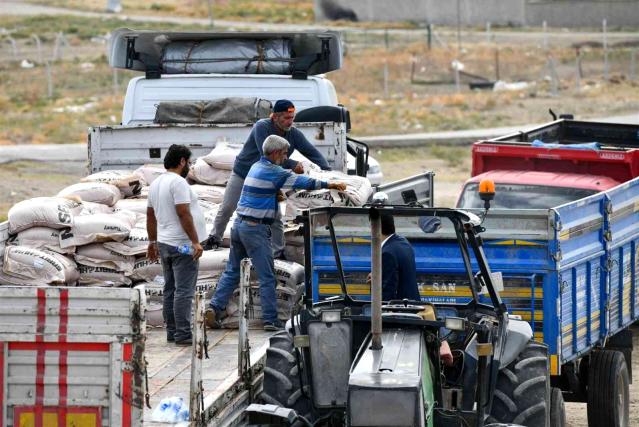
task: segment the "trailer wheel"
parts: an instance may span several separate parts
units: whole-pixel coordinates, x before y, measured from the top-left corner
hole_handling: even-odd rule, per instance
[[[551,388],[550,403],[550,427],[565,427],[566,422],[565,411],[565,406],[563,396],[561,389],[553,387]]]
[[[263,390],[260,397],[265,403],[293,409],[299,414],[309,419],[311,410],[311,405],[308,397],[308,386],[304,384],[305,380],[303,369],[303,365],[300,360],[299,366],[303,371],[298,373],[298,366],[296,354],[293,344],[293,337],[286,331],[281,331],[270,337],[269,347],[266,351],[266,362],[264,370]]]
[[[547,427],[550,422],[550,381],[548,355],[546,346],[531,340],[517,358],[499,372],[496,389],[495,388],[489,422],[498,423],[509,423],[523,425],[529,427]]]
[[[611,350],[593,351],[590,356],[588,383],[588,396],[587,409],[589,425],[601,427],[627,427],[629,423],[629,376],[624,356],[622,352]]]

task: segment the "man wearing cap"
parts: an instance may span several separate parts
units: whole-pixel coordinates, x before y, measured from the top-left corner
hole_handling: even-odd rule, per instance
[[[320,166],[322,170],[331,170],[329,164],[319,151],[306,139],[302,132],[292,126],[295,115],[295,107],[291,101],[283,99],[275,102],[272,113],[270,118],[260,120],[255,123],[239,155],[236,157],[232,173],[227,183],[223,201],[217,213],[212,230],[207,241],[204,246],[205,250],[213,249],[221,244],[223,235],[229,221],[238,204],[245,179],[252,165],[259,161],[263,154],[262,147],[266,138],[271,135],[277,135],[289,142],[288,156],[297,150],[312,162]],[[271,242],[274,257],[279,258],[283,256],[284,244],[283,224],[279,215],[271,225]],[[290,169],[299,174],[304,172],[302,164],[288,158],[280,165],[286,169]]]
[[[271,236],[270,225],[278,216],[277,194],[281,188],[288,188],[312,190],[325,188],[343,191],[346,187],[345,183],[321,181],[302,175],[298,175],[281,167],[287,160],[291,144],[285,139],[275,135],[269,135],[263,145],[263,156],[252,165],[245,179],[237,209],[237,215],[231,231],[231,248],[226,268],[220,279],[206,315],[207,327],[219,328],[229,300],[240,279],[240,266],[242,259],[249,257],[257,274],[260,286],[260,296],[264,329],[268,331],[275,331],[283,328],[277,314],[276,283],[273,262],[273,254],[270,245]]]

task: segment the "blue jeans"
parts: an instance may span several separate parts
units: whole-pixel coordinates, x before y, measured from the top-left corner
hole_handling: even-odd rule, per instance
[[[277,306],[275,290],[276,280],[274,272],[273,255],[270,242],[270,225],[255,223],[238,218],[233,225],[231,233],[231,245],[229,258],[226,268],[219,281],[214,295],[211,300],[210,307],[218,311],[224,311],[233,292],[240,282],[240,264],[242,259],[249,257],[257,274],[260,286],[260,297],[264,322],[274,322],[277,318]]]
[[[199,261],[193,259],[191,255],[180,254],[175,246],[158,243],[159,250],[165,283],[163,297],[164,297],[163,314],[167,327],[167,338],[173,338],[177,341],[192,339],[191,324],[192,302],[197,280]]]

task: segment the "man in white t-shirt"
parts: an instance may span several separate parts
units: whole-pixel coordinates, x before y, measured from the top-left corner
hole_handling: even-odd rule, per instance
[[[186,146],[173,144],[164,157],[164,165],[166,172],[155,179],[149,187],[147,213],[147,229],[149,240],[147,255],[150,260],[154,261],[160,258],[163,268],[164,282],[164,297],[163,314],[167,329],[167,341],[174,342],[178,345],[192,345],[191,318],[192,300],[197,279],[199,259],[203,251],[201,243],[207,236],[204,217],[198,203],[197,197],[185,179],[189,171],[191,152]]]

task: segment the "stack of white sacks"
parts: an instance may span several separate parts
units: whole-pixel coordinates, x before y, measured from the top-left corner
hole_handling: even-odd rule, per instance
[[[165,171],[162,165],[145,165],[132,172],[120,170],[104,171],[83,178],[80,183],[69,186],[53,197],[40,197],[19,202],[10,209],[8,216],[10,238],[4,246],[0,241],[0,284],[36,286],[48,285],[125,286],[144,282],[156,297],[156,304],[161,303],[163,276],[161,264],[147,259],[146,254],[149,239],[146,230],[146,217],[148,186]],[[212,228],[214,219],[224,195],[224,190],[241,145],[219,142],[209,155],[197,159],[188,176],[206,219],[208,233]],[[366,202],[372,190],[368,180],[335,172],[324,172],[298,154],[296,158],[304,162],[305,173],[315,178],[326,180],[337,180],[348,183],[345,192],[332,190],[290,191],[281,206],[286,219],[292,219],[303,209],[319,206],[357,206]],[[276,260],[278,311],[283,321],[289,317],[293,303],[299,299],[304,268],[297,263]],[[232,218],[224,234],[224,248],[205,252],[200,260],[198,280],[208,282],[205,288],[212,291],[211,283],[216,281],[226,266]],[[237,322],[237,294],[228,307],[227,326],[234,326]],[[254,303],[253,319],[260,319],[259,288],[256,283],[250,294]]]

